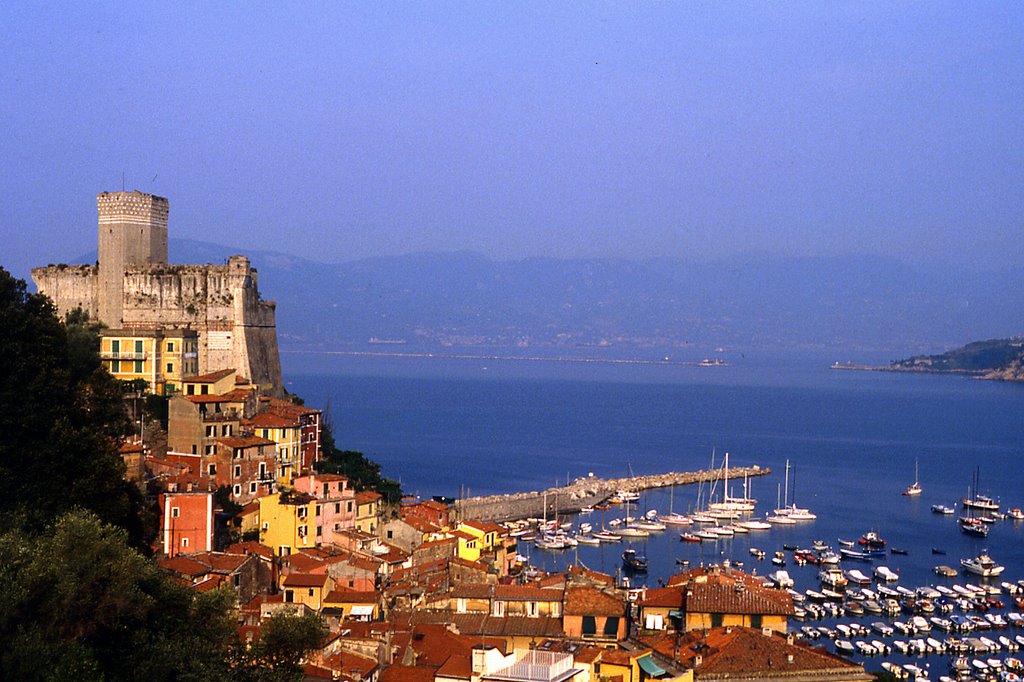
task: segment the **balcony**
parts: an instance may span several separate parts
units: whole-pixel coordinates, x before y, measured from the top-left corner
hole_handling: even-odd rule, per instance
[[[191,352],[185,352],[182,356],[186,359],[195,359],[198,357],[198,353],[194,351],[189,351]]]
[[[147,356],[147,352],[123,351],[118,352],[104,351],[101,354],[101,358],[107,360],[145,360]]]

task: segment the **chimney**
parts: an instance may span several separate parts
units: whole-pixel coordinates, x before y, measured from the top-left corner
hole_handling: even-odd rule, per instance
[[[702,663],[702,656],[697,654],[694,658],[694,667],[700,667]]]
[[[794,663],[794,657],[792,653],[788,653],[790,654],[787,654],[787,662],[790,664]]]
[[[768,627],[769,626],[764,626],[761,630],[763,636],[766,637],[771,637],[772,635],[772,628]]]

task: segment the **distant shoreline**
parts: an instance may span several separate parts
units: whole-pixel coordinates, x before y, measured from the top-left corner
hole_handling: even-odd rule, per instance
[[[449,360],[496,361],[574,363],[623,365],[644,365],[688,367],[721,367],[728,366],[727,362],[720,360],[686,361],[643,359],[616,359],[591,357],[483,355],[424,353],[407,353],[376,351],[323,351],[301,350],[281,350],[281,354],[327,355],[357,357],[377,357]]]
[[[985,378],[987,372],[980,370],[936,369],[924,367],[904,367],[893,365],[869,365],[853,363],[842,363],[836,362],[828,367],[834,370],[869,371],[918,374],[916,373],[947,375],[957,375],[975,378]]]

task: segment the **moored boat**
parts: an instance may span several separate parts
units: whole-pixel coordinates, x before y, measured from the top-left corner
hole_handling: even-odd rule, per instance
[[[646,572],[648,567],[648,562],[646,557],[638,554],[634,548],[628,548],[622,552],[623,565],[626,570],[636,572]]]
[[[966,558],[961,560],[961,565],[966,572],[982,577],[992,577],[1000,575],[1006,567],[997,564],[987,553],[987,551],[983,551],[977,557],[971,558]]]

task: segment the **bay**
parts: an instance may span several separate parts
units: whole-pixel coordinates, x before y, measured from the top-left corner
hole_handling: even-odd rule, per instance
[[[694,564],[730,559],[758,572],[772,569],[751,562],[750,545],[772,552],[785,544],[805,546],[817,538],[831,543],[875,530],[909,554],[886,560],[910,584],[935,582],[931,570],[937,562],[953,565],[987,547],[1013,578],[1024,577],[1024,525],[999,521],[985,542],[960,534],[954,519],[930,513],[933,502],[955,506],[978,468],[983,491],[1009,506],[1024,506],[1024,386],[944,376],[832,370],[824,356],[741,356],[721,368],[509,360],[340,356],[285,356],[288,389],[303,396],[312,407],[329,408],[339,446],[362,451],[382,465],[385,475],[399,479],[407,493],[425,496],[537,491],[589,473],[607,477],[708,468],[712,452],[730,452],[732,465],[770,467],[772,474],[751,481],[759,516],[775,506],[787,458],[795,471],[795,501],[817,513],[817,521],[697,546],[680,543],[672,531],[652,537],[644,547],[652,563],[647,579],[652,584],[678,570],[676,559]],[[576,559],[598,570],[616,572],[621,548],[603,547],[554,554],[532,551],[532,561],[553,571]],[[670,501],[678,512],[694,506],[697,488],[677,488]],[[645,494],[641,507],[668,511],[670,491],[660,490]],[[899,494],[913,479],[916,458],[925,494],[909,499]],[[816,585],[816,572],[809,567],[792,570],[800,586]],[[932,556],[932,547],[946,551],[946,556]]]

